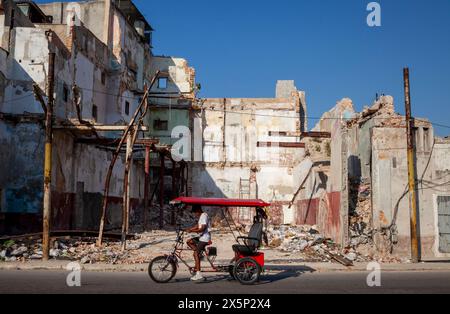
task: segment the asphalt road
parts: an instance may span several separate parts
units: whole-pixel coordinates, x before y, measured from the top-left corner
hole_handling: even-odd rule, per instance
[[[179,274],[174,281],[167,284],[157,284],[151,281],[146,273],[117,273],[81,272],[81,287],[68,287],[66,283],[67,272],[59,271],[0,271],[0,294],[35,293],[51,294],[55,293],[74,294],[91,294],[95,293],[106,294],[116,293],[125,294],[184,294],[272,294],[286,293],[290,294],[329,293],[349,294],[356,293],[387,293],[392,294],[415,293],[450,293],[450,271],[444,272],[382,272],[381,277],[381,287],[369,288],[366,282],[368,272],[329,272],[319,273],[301,267],[285,271],[278,271],[262,276],[260,284],[252,286],[243,286],[224,275],[210,275],[206,281],[201,283],[190,283],[187,273]]]

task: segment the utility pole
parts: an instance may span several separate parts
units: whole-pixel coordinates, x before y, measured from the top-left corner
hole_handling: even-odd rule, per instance
[[[142,221],[144,231],[148,230],[147,229],[147,215],[149,199],[148,197],[149,195],[150,173],[150,158],[151,148],[149,145],[145,145],[145,171],[144,192],[144,206],[143,219],[143,223]]]
[[[126,250],[126,237],[129,230],[130,204],[130,182],[131,178],[130,173],[132,168],[133,152],[134,145],[136,141],[140,124],[139,123],[137,127],[133,126],[129,133],[127,137],[126,154],[125,169],[123,191],[123,201],[122,224],[122,250]]]
[[[51,52],[49,55],[49,68],[47,90],[48,101],[46,111],[45,134],[45,146],[44,179],[43,217],[43,239],[42,243],[43,257],[44,262],[49,259],[50,243],[50,230],[51,208],[52,205],[51,200],[51,188],[52,166],[52,141],[53,131],[52,127],[53,119],[54,93],[54,70],[56,53]]]
[[[165,157],[163,153],[160,153],[160,157],[159,182],[159,207],[160,205],[159,225],[160,229],[163,229],[164,225],[164,186],[165,166]]]
[[[410,213],[411,253],[411,258],[413,263],[419,263],[419,249],[417,223],[417,211],[416,176],[414,154],[415,154],[414,131],[414,120],[411,113],[410,85],[409,76],[409,68],[404,68],[404,83],[405,97],[407,141],[408,176],[409,194]]]

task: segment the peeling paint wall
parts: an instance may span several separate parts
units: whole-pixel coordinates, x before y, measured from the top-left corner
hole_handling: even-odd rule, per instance
[[[2,201],[1,212],[20,213],[39,213],[41,206],[43,179],[43,141],[36,140],[44,137],[42,127],[37,124],[22,124],[12,125],[0,120],[0,188],[2,191]]]
[[[24,112],[37,113],[43,113],[40,104],[34,99],[32,91],[33,81],[37,83],[41,89],[45,90],[46,86],[46,72],[48,68],[48,42],[45,35],[45,31],[33,28],[28,28],[16,27],[12,32],[13,42],[10,49],[11,53],[7,61],[7,75],[8,81],[5,93],[5,102],[0,111],[4,112],[20,114]]]
[[[11,29],[11,23],[14,19],[14,27],[34,27],[33,25],[17,6],[15,5],[13,0],[2,0],[3,10],[0,10],[0,47],[9,52],[10,47],[9,45],[11,41],[10,37]]]
[[[345,128],[345,121],[354,116],[353,102],[349,99],[345,98],[340,101],[329,111],[324,114],[312,131],[331,133],[331,138],[305,138],[308,159],[313,163],[311,171],[305,182],[304,186],[296,200],[298,208],[296,214],[296,220],[298,224],[308,224],[317,225],[322,234],[340,244],[345,244],[348,226],[348,185],[346,172],[347,164],[347,136]]]
[[[97,31],[103,27],[103,21],[99,24],[96,16],[104,5],[103,1],[83,2],[84,26],[67,27],[66,23],[67,13],[64,9],[67,4],[47,4],[44,11],[54,9],[54,18],[59,11],[64,14],[52,24],[18,25],[12,30],[7,49],[12,53],[8,55],[0,48],[0,87],[5,87],[4,93],[0,93],[0,210],[6,220],[0,222],[0,232],[14,233],[28,231],[39,225],[42,207],[43,147],[43,109],[35,99],[31,90],[34,82],[45,92],[47,88],[48,56],[50,51],[56,52],[55,121],[76,121],[77,117],[72,87],[77,85],[81,96],[82,119],[103,124],[125,124],[136,110],[144,83],[149,82],[149,68],[151,53],[149,46],[138,37],[133,27],[126,23],[116,30],[118,36],[124,39],[124,49],[128,49],[128,55],[120,51],[121,59],[117,60],[111,47],[104,43],[102,34]],[[77,138],[90,135],[58,130],[54,130],[52,193],[53,203],[53,229],[98,229],[105,176],[112,156],[111,151],[97,146],[77,143]],[[124,168],[124,156],[120,156],[112,177],[108,215],[108,227],[118,227],[121,222],[122,199]],[[132,221],[138,216],[142,206],[144,183],[142,161],[136,160],[133,164],[130,188]],[[121,133],[99,132],[100,136],[117,138]],[[55,35],[50,44],[45,33],[51,29]],[[10,224],[28,220],[28,227]],[[111,19],[117,11],[112,10],[107,19]],[[135,66],[130,55],[139,60]],[[98,116],[94,120],[94,105]],[[128,101],[128,114],[124,111]],[[87,29],[85,25],[90,25],[93,29]],[[124,21],[124,15],[119,18]]]
[[[167,84],[163,87],[158,84],[158,82],[153,86],[151,92],[162,94],[184,94],[182,99],[164,99],[155,97],[154,101],[159,104],[176,105],[189,104],[189,101],[194,98],[195,76],[195,70],[189,66],[187,60],[180,58],[160,56],[153,56],[151,63],[150,75],[154,76],[157,71],[161,71],[161,78],[167,79]]]
[[[100,215],[104,183],[106,175],[112,156],[111,152],[99,149],[91,145],[76,144],[71,136],[59,131],[55,136],[54,161],[54,171],[52,181],[52,191],[61,198],[69,201],[62,204],[55,203],[55,215],[59,214],[54,221],[59,221],[61,228],[82,228],[93,229],[97,228]],[[125,157],[121,156],[113,172],[110,189],[110,204],[108,214],[110,226],[120,227],[121,220],[124,167]],[[132,167],[132,178],[130,188],[130,195],[132,202],[132,217],[137,212],[142,204],[144,179],[141,163],[134,163]],[[82,200],[75,203],[75,199]],[[61,221],[68,221],[62,225]]]
[[[148,115],[147,122],[150,129],[147,136],[159,138],[161,144],[173,144],[178,140],[171,138],[173,129],[180,126],[190,128],[190,111],[194,98],[195,70],[188,66],[188,62],[185,59],[179,58],[156,56],[152,58],[149,75],[152,77],[156,75],[157,71],[161,71],[160,80],[164,80],[164,82],[156,81],[151,90],[152,95],[150,99],[150,111]],[[172,98],[162,98],[164,97],[174,97]],[[166,85],[162,86],[163,82]]]
[[[397,221],[398,235],[399,244],[394,247],[394,254],[408,256],[410,248],[410,216],[408,195],[402,198],[408,183],[408,175],[406,149],[406,128],[393,128],[383,127],[372,129],[372,136],[373,150],[372,154],[373,162],[373,174],[372,178],[373,192],[373,202],[374,224],[376,228],[385,227],[392,223],[395,213],[396,204],[399,202]],[[420,126],[416,131],[416,144],[417,150],[416,157],[418,188],[419,229],[422,258],[450,257],[450,254],[439,252],[439,235],[436,197],[440,195],[450,196],[450,188],[447,181],[450,173],[447,155],[450,151],[450,144],[445,142],[437,143],[433,146],[433,133],[431,125]]]
[[[91,30],[97,38],[102,39],[104,34],[103,27],[103,18],[105,14],[105,1],[86,1],[80,2],[75,1],[73,2],[59,2],[39,4],[39,7],[45,14],[53,17],[53,23],[58,24],[68,24],[68,20],[72,11],[75,11],[76,17],[76,22],[81,21],[86,28]]]
[[[338,138],[332,137],[331,176],[333,180],[333,190],[337,192],[336,186],[342,178],[342,188],[346,182],[359,190],[361,183],[368,192],[370,201],[361,208],[365,215],[364,222],[369,224],[368,230],[373,230],[373,240],[378,250],[383,253],[389,253],[391,240],[380,231],[395,226],[393,251],[394,256],[410,257],[410,215],[409,196],[407,192],[408,174],[405,118],[395,113],[393,97],[384,95],[370,107],[366,107],[361,113],[357,113],[341,125]],[[437,197],[450,195],[448,180],[450,164],[447,158],[450,146],[448,139],[435,138],[432,125],[422,118],[415,121],[416,169],[418,186],[419,236],[421,254],[423,259],[448,258],[450,255],[439,251],[439,227],[437,203]],[[356,205],[351,198],[342,203],[343,197],[349,197],[349,188],[345,192],[341,191],[341,216],[345,211],[349,213]],[[345,222],[344,216],[340,220]]]
[[[94,69],[89,69],[82,56],[76,62],[81,76],[90,76],[87,80],[80,80],[84,91],[92,90],[99,91],[93,95],[86,93],[90,103],[84,109],[85,119],[92,119],[92,107],[94,103],[97,107],[98,113],[106,116],[103,120],[99,117],[98,122],[112,124],[129,121],[139,103],[145,84],[149,84],[151,77],[150,65],[152,58],[151,48],[148,42],[139,34],[134,25],[130,24],[127,18],[113,2],[107,1],[95,1],[68,3],[58,3],[40,4],[40,8],[48,15],[53,16],[55,24],[65,24],[67,35],[70,31],[67,20],[75,13],[75,43],[78,47],[73,53],[81,52],[86,57],[93,61]],[[107,75],[106,84],[102,83],[102,75]],[[104,103],[108,103],[110,107],[105,109]]]

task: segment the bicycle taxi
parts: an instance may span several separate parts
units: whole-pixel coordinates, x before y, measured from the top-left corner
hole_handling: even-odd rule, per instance
[[[234,236],[236,243],[232,245],[234,256],[228,264],[218,266],[215,262],[217,257],[217,248],[212,246],[213,242],[210,241],[208,245],[202,253],[207,261],[208,266],[202,268],[202,272],[211,273],[228,273],[235,279],[244,285],[251,285],[258,281],[264,266],[264,253],[258,251],[262,243],[264,231],[264,222],[269,218],[265,209],[271,205],[261,200],[228,199],[210,198],[179,197],[171,202],[171,206],[176,206],[178,210],[183,210],[187,207],[197,205],[208,207],[219,208],[230,231]],[[181,263],[185,265],[193,275],[194,269],[184,258],[183,255],[186,251],[193,252],[187,246],[185,240],[185,233],[179,226],[177,229],[177,235],[173,249],[169,254],[157,257],[150,262],[148,272],[151,279],[158,283],[166,283],[174,278]],[[241,207],[254,209],[255,214],[253,218],[253,223],[247,236],[236,235],[232,228],[232,223],[228,217],[224,209],[231,208],[241,208]]]

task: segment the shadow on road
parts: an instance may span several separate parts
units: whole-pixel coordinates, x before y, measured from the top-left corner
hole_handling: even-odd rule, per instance
[[[306,273],[313,273],[317,271],[311,267],[305,266],[271,266],[266,269],[269,273],[266,273],[261,276],[259,284],[268,284],[287,279],[292,278],[296,278]],[[270,274],[270,272],[277,272],[274,274]]]
[[[291,278],[296,278],[306,273],[313,273],[317,271],[311,267],[305,266],[283,266],[271,266],[266,268],[266,272],[261,275],[259,283],[257,285],[269,284],[284,280]],[[227,274],[219,274],[221,275],[210,276],[206,275],[206,280],[201,282],[197,282],[196,284],[210,284],[223,281],[223,282],[230,281],[228,282],[235,281],[231,276]],[[180,278],[170,282],[173,284],[177,283],[190,282],[190,278]]]

